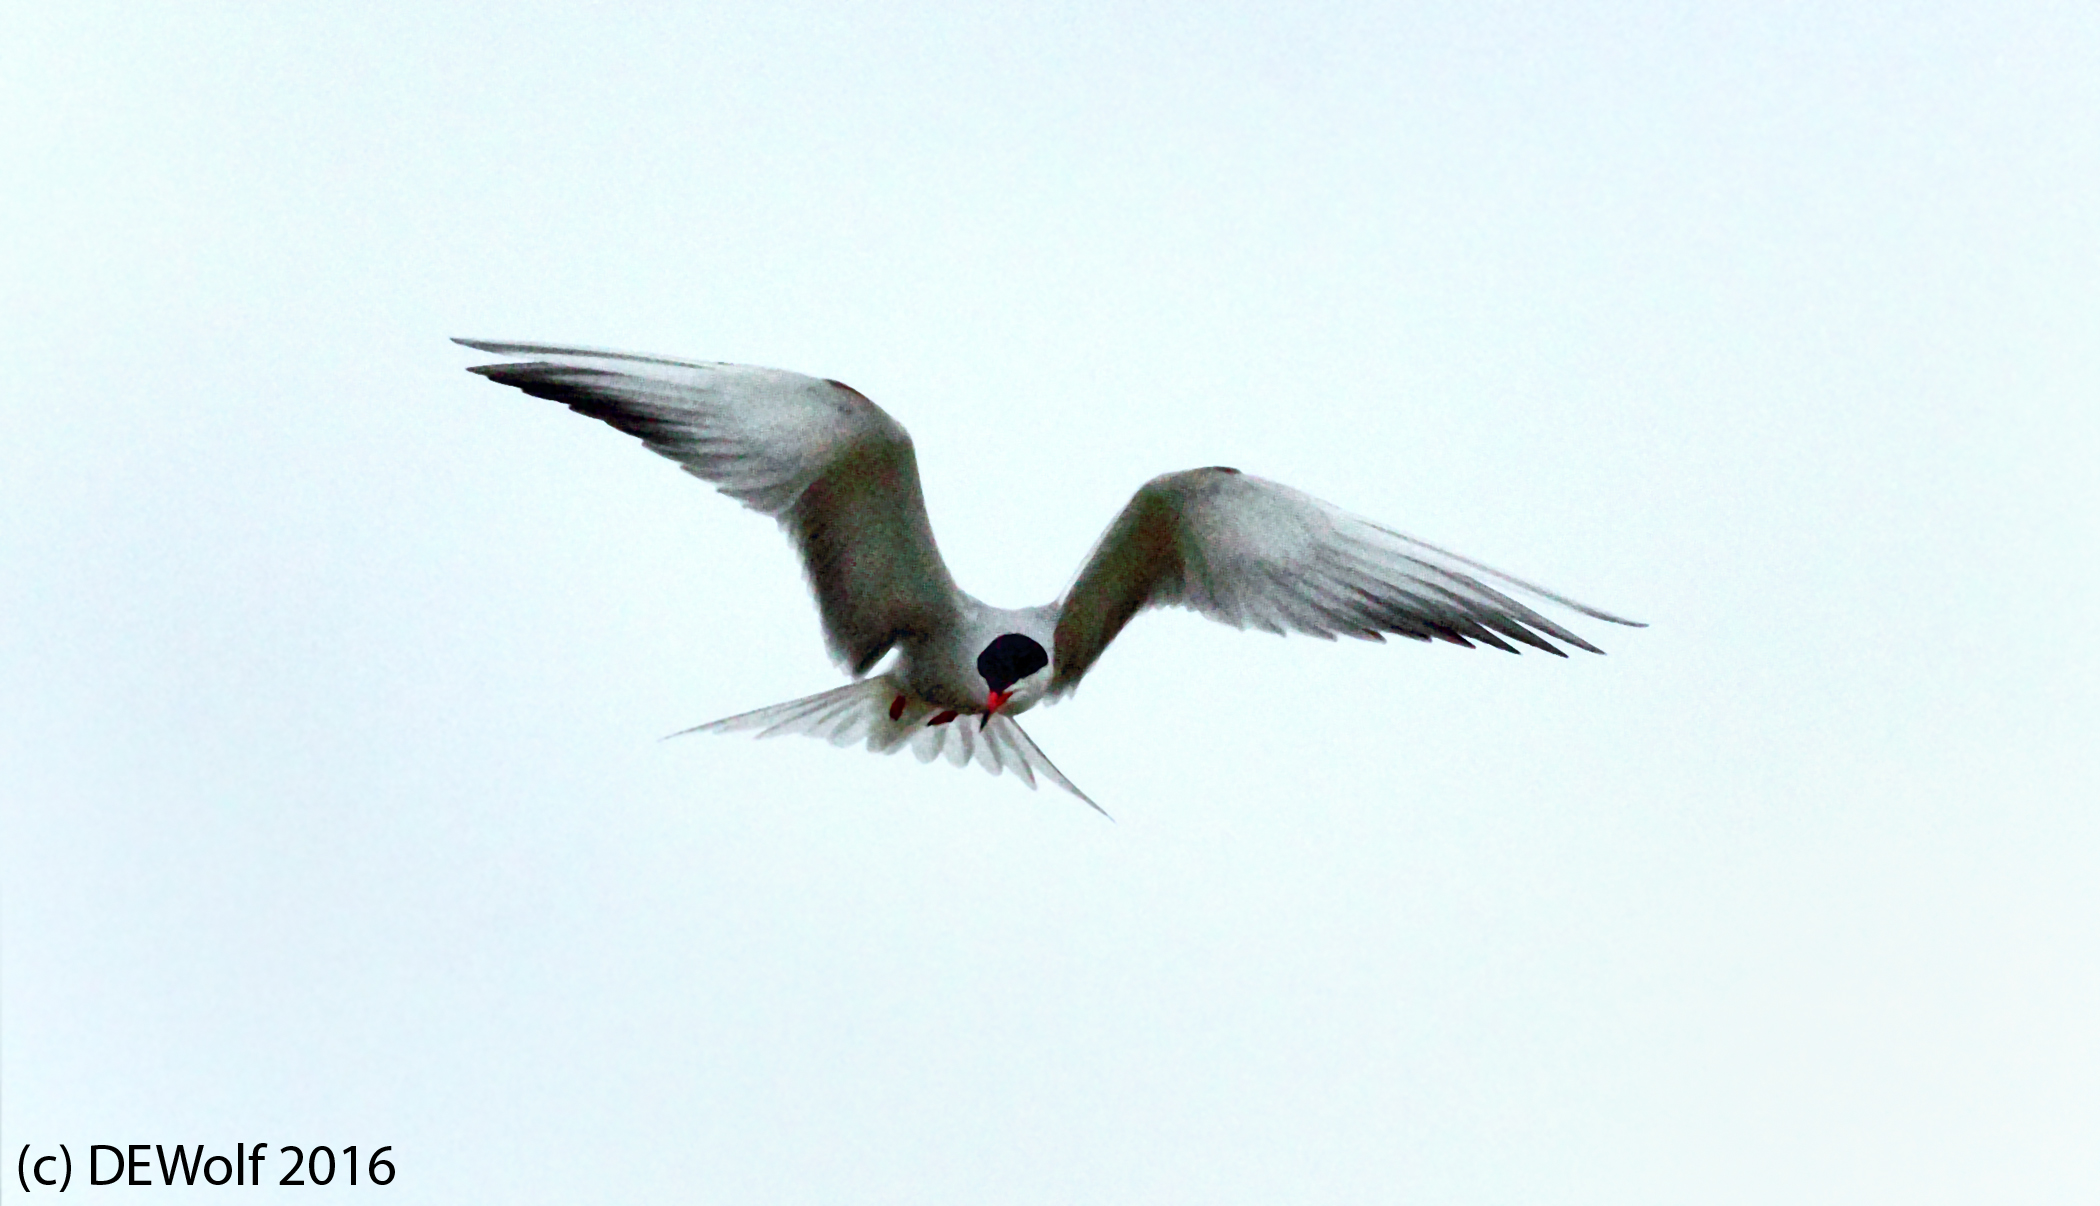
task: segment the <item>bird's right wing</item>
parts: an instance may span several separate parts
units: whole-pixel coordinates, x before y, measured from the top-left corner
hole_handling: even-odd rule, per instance
[[[786,528],[802,554],[833,656],[856,675],[865,674],[903,634],[934,630],[954,621],[960,595],[936,547],[924,503],[912,442],[904,428],[864,396],[843,384],[778,370],[716,363],[687,362],[577,348],[459,340],[464,346],[520,360],[475,366],[469,371],[567,406],[643,440],[646,446]]]
[[[1608,622],[1642,627],[1347,513],[1291,488],[1220,466],[1163,475],[1141,487],[1096,546],[1062,603],[1054,640],[1053,695],[1070,692],[1135,613],[1150,606],[1181,605],[1236,627],[1382,640],[1384,633],[1468,645],[1474,640],[1513,652],[1509,639],[1565,657],[1552,640],[1596,653],[1596,647],[1491,585],[1492,580]]]

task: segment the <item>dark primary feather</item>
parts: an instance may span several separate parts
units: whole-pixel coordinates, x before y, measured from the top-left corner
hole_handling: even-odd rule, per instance
[[[1162,475],[1140,488],[1095,547],[1063,602],[1055,635],[1053,694],[1071,691],[1136,612],[1151,606],[1181,605],[1236,627],[1382,640],[1385,633],[1470,647],[1474,641],[1516,653],[1513,642],[1565,657],[1553,640],[1595,653],[1601,650],[1484,581],[1490,578],[1609,622],[1639,626],[1349,514],[1295,490],[1227,468],[1215,467]]]
[[[860,393],[840,383],[777,370],[538,345],[455,341],[497,355],[546,357],[472,367],[483,377],[562,404],[643,440],[646,446],[784,525],[801,553],[833,654],[856,675],[865,674],[906,633],[934,631],[954,621],[956,589],[938,551],[926,513],[911,439],[903,427]]]

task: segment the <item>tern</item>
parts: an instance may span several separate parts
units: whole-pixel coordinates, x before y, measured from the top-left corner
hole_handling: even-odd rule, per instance
[[[1514,653],[1521,644],[1565,658],[1555,642],[1598,654],[1603,651],[1510,596],[1514,590],[1608,623],[1644,627],[1346,512],[1284,485],[1220,465],[1168,473],[1143,484],[1097,542],[1064,597],[1041,607],[1009,609],[988,605],[958,587],[939,552],[925,507],[912,440],[902,425],[858,391],[840,382],[774,369],[557,346],[455,339],[470,348],[510,359],[468,370],[610,424],[751,509],[778,520],[801,554],[831,655],[856,680],[841,687],[681,731],[810,735],[887,754],[909,747],[919,758],[1014,772],[1033,789],[1038,775],[1103,811],[1045,757],[1013,718],[1071,693],[1126,624],[1142,609],[1178,605],[1234,627],[1382,641],[1387,634],[1470,647],[1476,642]]]

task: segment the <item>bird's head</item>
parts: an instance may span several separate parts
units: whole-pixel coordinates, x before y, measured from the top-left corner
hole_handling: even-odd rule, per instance
[[[1030,637],[1016,633],[1007,633],[993,639],[978,656],[976,665],[988,689],[985,707],[985,722],[1002,710],[1018,712],[1033,704],[1048,686],[1050,658],[1042,645]]]

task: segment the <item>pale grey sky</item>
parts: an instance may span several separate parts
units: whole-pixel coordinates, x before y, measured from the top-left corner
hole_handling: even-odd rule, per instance
[[[395,1201],[1744,1203],[2094,1200],[2100,1193],[2100,824],[2092,734],[2100,319],[2100,15],[2091,5],[664,6],[120,5],[17,5],[0,48],[0,406],[0,1094],[9,1179],[22,1143],[393,1144]],[[1070,703],[1025,718],[1038,743],[1119,821],[1008,780],[799,742],[657,736],[835,684],[793,557],[774,529],[601,425],[470,377],[452,335],[560,341],[779,366],[847,380],[912,428],[942,549],[966,588],[1009,606],[1053,598],[1132,488],[1166,469],[1236,464],[1654,626],[1573,625],[1611,655],[1556,658],[1243,635],[1176,611],[1140,618]]]

